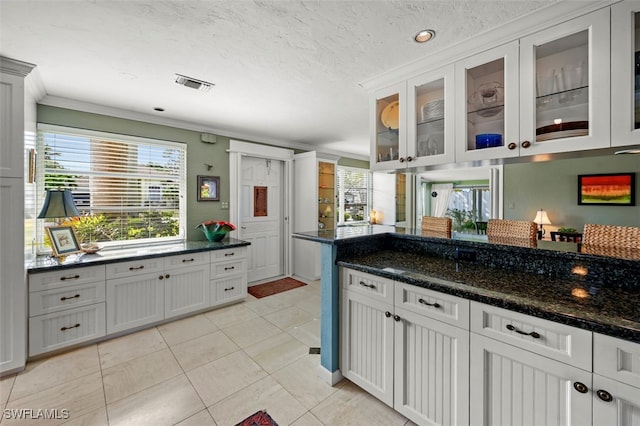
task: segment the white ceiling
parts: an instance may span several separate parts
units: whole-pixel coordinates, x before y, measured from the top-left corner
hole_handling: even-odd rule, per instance
[[[368,94],[358,83],[435,53],[551,3],[556,0],[466,1],[436,1],[372,0],[346,1],[138,0],[79,0],[67,1],[1,0],[0,5],[0,55],[37,64],[36,78],[40,80],[46,92],[43,104],[69,100],[150,115],[154,121],[183,122],[191,128],[234,137],[289,146],[302,143],[310,148],[365,158],[369,156],[368,111]],[[215,87],[207,93],[174,84],[175,72],[214,83]],[[423,28],[436,29],[436,39],[420,46],[413,41],[414,33]],[[153,107],[163,107],[165,112],[155,112]]]

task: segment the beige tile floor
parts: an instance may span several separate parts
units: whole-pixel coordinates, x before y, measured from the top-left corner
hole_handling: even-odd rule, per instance
[[[404,426],[412,423],[347,380],[332,387],[318,378],[319,355],[309,355],[309,347],[319,347],[320,319],[320,284],[316,283],[260,299],[248,296],[244,302],[85,347],[45,359],[29,362],[25,371],[0,380],[0,408],[3,414],[0,423],[4,425],[53,424],[92,425],[234,425],[257,410],[266,409],[279,425],[313,426],[330,425]],[[69,418],[56,420],[16,420],[6,415],[11,409],[32,409],[35,417],[38,409],[58,409],[59,417],[64,417],[63,409],[68,410]]]

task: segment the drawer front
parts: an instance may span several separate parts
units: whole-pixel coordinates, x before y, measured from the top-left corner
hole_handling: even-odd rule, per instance
[[[235,300],[240,300],[247,296],[247,278],[246,274],[242,274],[225,278],[217,279],[211,281],[211,306],[226,303]]]
[[[211,262],[219,262],[226,261],[237,258],[243,258],[247,256],[247,247],[236,247],[236,248],[220,250],[211,250],[210,255]]]
[[[164,258],[151,258],[153,259],[148,259],[133,261],[115,263],[106,265],[106,275],[107,279],[124,278],[155,272],[160,272],[164,271]]]
[[[29,318],[29,355],[32,356],[58,349],[82,342],[105,336],[105,302],[92,305],[71,309],[55,313]]]
[[[75,268],[66,268],[62,270],[58,270],[49,272],[37,273],[31,273],[28,275],[29,287],[29,292],[34,292],[86,283],[104,281],[105,279],[105,265],[99,265],[97,266]]]
[[[211,279],[216,279],[229,276],[241,274],[247,272],[247,259],[238,259],[235,260],[211,264]]]
[[[591,371],[592,365],[592,332],[554,322],[475,302],[471,302],[471,331],[533,352],[586,370]]]
[[[205,252],[198,252],[196,253],[190,253],[182,255],[175,256],[171,256],[164,259],[164,267],[167,268],[183,267],[192,266],[197,266],[211,263],[209,253]]]
[[[361,294],[374,298],[378,300],[383,300],[389,303],[393,303],[394,289],[394,281],[367,273],[344,268],[342,274],[342,286],[344,290],[352,291]]]
[[[469,330],[469,301],[465,299],[412,285],[395,282],[395,305],[404,309],[465,329]]]
[[[618,381],[640,388],[640,344],[596,333],[594,333],[594,372]]]
[[[105,282],[100,282],[84,284],[30,293],[29,298],[29,315],[32,317],[38,315],[60,311],[76,307],[83,306],[105,301]]]

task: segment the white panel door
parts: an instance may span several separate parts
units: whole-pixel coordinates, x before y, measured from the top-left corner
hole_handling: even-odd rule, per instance
[[[388,405],[393,407],[393,336],[394,330],[393,305],[353,292],[343,291],[342,301],[341,372],[347,378]]]
[[[422,425],[469,425],[469,331],[405,310],[395,308],[395,341],[394,408],[413,421]]]
[[[248,282],[252,282],[282,275],[284,270],[283,261],[283,225],[284,221],[282,188],[283,184],[283,165],[281,161],[250,157],[241,157],[241,178],[239,239],[251,242],[249,250]],[[260,201],[264,196],[266,205]]]
[[[501,425],[544,425],[548,426],[591,425],[592,415],[591,373],[580,369],[471,332],[470,371],[470,417],[472,425],[496,426]]]
[[[205,265],[183,268],[168,269],[165,274],[164,287],[165,293],[164,297],[165,303],[164,314],[165,318],[169,318],[202,309],[208,308],[210,304],[210,281],[209,276],[210,266],[206,263]]]
[[[640,388],[631,386],[594,374],[593,379],[594,404],[593,409],[593,426],[640,426]]]
[[[108,279],[106,289],[107,311],[106,315],[107,327],[107,334],[123,331],[139,326],[156,322],[164,319],[164,273],[150,273],[127,278]]]

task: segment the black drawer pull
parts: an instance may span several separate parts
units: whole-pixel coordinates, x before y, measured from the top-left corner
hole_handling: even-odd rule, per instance
[[[66,276],[60,277],[61,282],[62,281],[74,279],[79,279],[80,277],[79,275],[75,275],[73,276]]]
[[[509,324],[505,327],[510,331],[514,331],[522,335],[527,335],[537,339],[538,338],[542,337],[541,336],[540,334],[534,331],[527,333],[517,329],[517,328],[510,324]]]
[[[77,294],[76,295],[68,297],[61,297],[60,300],[63,301],[72,299],[77,298],[81,297],[79,296],[81,295]]]
[[[235,287],[231,286],[233,287],[225,288],[224,291],[231,291],[235,289]]]
[[[576,382],[572,385],[575,389],[577,391],[584,394],[588,392],[588,387],[584,384],[580,382]]]
[[[74,325],[69,327],[63,327],[59,330],[64,331],[80,327],[80,324],[78,323]]]
[[[372,284],[368,284],[363,281],[361,281],[360,280],[359,285],[362,286],[372,289],[375,289],[376,287],[376,286]]]
[[[166,278],[168,278],[166,279],[170,278],[170,274],[166,274],[165,277]]]
[[[232,253],[225,253],[224,255],[225,257],[230,256],[236,255],[235,254],[235,252],[230,252]]]
[[[613,399],[613,397],[608,391],[600,389],[601,390],[597,390],[596,395],[602,400],[606,402],[611,402]]]
[[[225,271],[230,270],[232,270],[236,268],[233,266],[231,267],[225,267],[224,269]]]
[[[183,263],[192,262],[196,259],[192,258],[189,258],[191,259],[183,259],[182,261]]]
[[[389,311],[385,311],[385,317],[390,318],[392,315]]]
[[[436,302],[437,303],[430,303],[419,297],[418,302],[425,305],[434,307],[435,308],[439,308],[442,306]]]
[[[161,274],[159,277],[159,280],[163,280],[164,278],[163,274],[162,276]]]
[[[132,271],[136,270],[140,270],[144,269],[144,265],[140,265],[142,266],[134,267],[129,267],[129,270]]]
[[[401,317],[397,315],[394,315],[393,318],[396,322],[399,322],[401,319]]]

